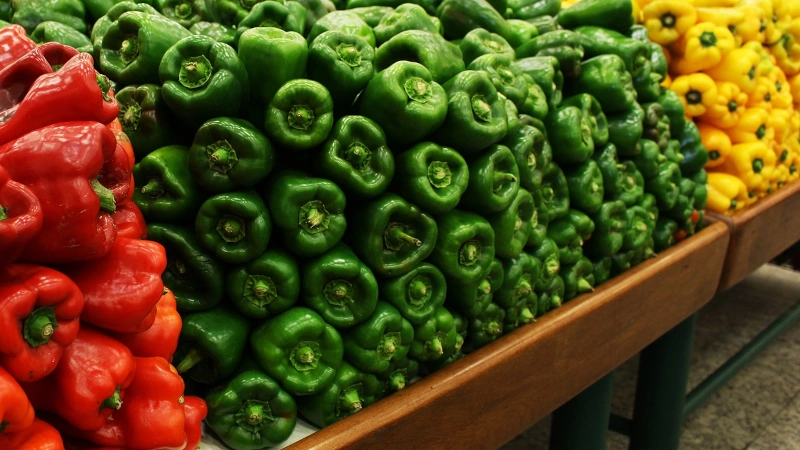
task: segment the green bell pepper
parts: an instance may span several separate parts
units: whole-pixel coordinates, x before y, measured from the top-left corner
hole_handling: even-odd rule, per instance
[[[205,2],[201,0],[155,0],[155,6],[160,13],[166,17],[178,23],[182,26],[188,29],[193,25],[199,22],[209,14],[206,11]]]
[[[58,22],[52,21],[46,21],[38,24],[31,34],[30,37],[33,41],[40,44],[48,42],[56,42],[76,48],[79,52],[92,53],[93,51],[92,44],[89,38],[80,32],[68,26]]]
[[[391,304],[378,300],[374,313],[364,322],[342,333],[345,360],[361,371],[377,375],[390,369],[391,360],[405,358],[409,350],[414,337],[414,328]]]
[[[349,216],[348,241],[356,253],[376,275],[387,277],[400,276],[410,271],[431,254],[437,241],[437,225],[433,218],[395,194],[387,193],[377,199],[365,204]]]
[[[593,159],[597,165],[602,175],[605,198],[617,198],[623,192],[623,172],[625,168],[618,160],[617,150],[614,144],[609,143],[596,150],[593,155]]]
[[[227,26],[217,23],[201,21],[192,25],[189,29],[192,34],[207,36],[219,42],[227,44],[232,46],[236,44],[237,40],[236,32],[235,28]]]
[[[150,84],[127,86],[116,93],[116,99],[119,105],[119,112],[118,117],[123,128],[131,143],[138,158],[142,158],[159,148],[183,142],[187,140],[182,129],[176,122],[175,116],[167,107],[163,99],[160,85]]]
[[[548,132],[549,141],[559,143],[561,151],[555,152],[553,156],[556,163],[564,165],[580,164],[590,159],[594,150],[594,142],[592,138],[592,129],[590,117],[584,115],[580,109],[574,106],[562,106],[549,113],[545,121]]]
[[[186,163],[189,152],[187,147],[175,145],[161,148],[150,153],[134,166],[133,173],[136,186],[141,187],[133,191],[133,200],[148,220],[154,221],[183,222],[191,220],[195,215],[203,200],[204,195],[192,176]]]
[[[606,282],[612,278],[612,271],[613,257],[603,257],[593,262],[593,274],[595,282],[595,286],[598,286]]]
[[[302,267],[301,280],[302,297],[308,306],[322,316],[324,320],[338,329],[349,328],[364,321],[373,314],[378,297],[378,287],[376,279],[368,267],[356,257],[352,250],[343,244],[339,244],[328,252],[306,262]]]
[[[629,111],[636,105],[637,95],[632,83],[632,79],[625,66],[624,60],[617,55],[607,54],[588,59],[581,63],[581,74],[572,82],[571,91],[575,93],[590,93],[598,100],[606,114],[621,113]]]
[[[630,159],[632,160],[646,181],[657,176],[661,165],[668,160],[660,151],[658,144],[650,140],[641,139],[639,145],[641,149],[641,153]]]
[[[517,59],[514,64],[526,74],[530,75],[534,81],[543,91],[547,99],[549,109],[552,110],[557,108],[562,103],[563,75],[560,70],[560,64],[558,59],[552,56],[543,56],[539,57],[530,57]]]
[[[379,294],[382,299],[397,309],[402,317],[414,325],[421,325],[431,318],[437,308],[443,305],[448,286],[442,273],[434,265],[427,263],[421,263],[410,271],[398,277],[392,278],[383,278],[379,280]]]
[[[632,267],[640,264],[651,258],[657,257],[657,255],[654,250],[654,240],[651,236],[645,243],[645,244],[637,248],[633,252],[633,256],[630,262]]]
[[[536,248],[531,249],[531,255],[540,261],[542,266],[539,278],[535,283],[535,290],[540,291],[545,289],[559,273],[560,269],[560,251],[558,246],[554,240],[546,237]]]
[[[195,221],[195,230],[200,244],[222,262],[229,264],[243,264],[253,260],[262,254],[267,248],[272,228],[270,216],[262,199],[253,189],[241,191],[218,194],[207,199],[200,208]]]
[[[436,16],[441,20],[444,31],[444,37],[450,40],[461,39],[473,29],[482,28],[492,33],[496,33],[508,41],[512,46],[516,45],[513,34],[510,27],[503,17],[504,12],[499,12],[493,8],[491,4],[485,0],[444,0],[436,9]]]
[[[544,120],[549,112],[549,108],[547,103],[547,99],[542,88],[538,86],[528,74],[522,74],[527,84],[527,95],[524,104],[520,107],[520,111],[524,114],[530,115],[538,120]]]
[[[509,0],[507,6],[511,11],[511,17],[518,19],[534,19],[543,16],[555,16],[561,10],[561,2],[558,0]]]
[[[373,29],[378,25],[384,16],[393,12],[396,6],[400,6],[402,3],[398,1],[396,5],[386,6],[371,6],[349,7],[348,6],[347,11],[357,15],[369,25]],[[379,2],[372,0],[364,0],[365,2],[378,4]]]
[[[253,331],[250,337],[250,345],[259,364],[268,375],[280,383],[283,389],[294,395],[305,396],[323,391],[332,384],[343,361],[343,345],[340,334],[320,316],[312,310],[302,307],[294,307],[264,322]]]
[[[510,149],[516,161],[519,173],[520,186],[532,192],[538,190],[541,186],[545,167],[552,161],[553,153],[546,136],[538,129],[529,125],[522,125],[513,131],[509,131],[500,143]]]
[[[656,102],[641,105],[645,113],[643,123],[643,138],[651,140],[658,144],[659,148],[663,151],[668,147],[671,138],[669,117],[666,114],[662,105]]]
[[[452,354],[455,350],[458,334],[455,327],[454,318],[447,309],[443,307],[438,307],[430,319],[423,324],[414,327],[414,339],[410,346],[409,356],[421,362],[435,361],[440,359],[447,354]]]
[[[352,106],[359,93],[368,85],[374,74],[373,62],[375,57],[375,50],[360,37],[338,31],[330,31],[322,34],[315,39],[308,52],[308,61],[307,70],[309,78],[318,82],[325,86],[331,94],[335,111],[342,111]]]
[[[641,201],[644,194],[644,190],[645,182],[644,178],[632,161],[625,161],[622,165],[621,171],[622,179],[622,190],[618,196],[613,198],[623,201],[627,207],[631,207]]]
[[[522,108],[525,103],[528,93],[528,84],[521,69],[513,65],[514,57],[512,56],[497,54],[487,54],[474,59],[469,65],[468,70],[482,71],[488,74],[497,91],[513,102],[518,108]]]
[[[280,388],[279,384],[259,369],[249,367],[231,379],[223,388],[214,391],[205,397],[208,408],[207,425],[227,446],[239,450],[252,450],[278,445],[290,437],[295,428],[297,417],[297,406],[290,394]]]
[[[468,163],[469,171],[469,182],[459,204],[460,207],[485,214],[495,213],[505,210],[515,199],[519,190],[519,173],[515,158],[509,149],[502,145],[494,145],[477,156]]]
[[[680,193],[674,207],[671,209],[664,211],[664,216],[671,218],[679,223],[683,223],[690,219],[696,210],[695,203],[695,195],[696,183],[690,178],[681,178],[679,183]]]
[[[538,312],[538,298],[537,293],[533,292],[526,298],[521,299],[511,306],[504,309],[505,313],[503,328],[503,333],[508,333],[524,325],[530,324],[535,322],[536,313]]]
[[[571,29],[581,26],[591,25],[605,28],[623,33],[627,33],[634,24],[633,11],[632,3],[627,0],[581,0],[568,8],[561,10],[558,14],[558,24],[564,28]]]
[[[310,45],[320,35],[327,31],[340,31],[347,34],[352,34],[360,37],[366,41],[371,47],[376,47],[376,39],[372,28],[358,15],[348,11],[333,11],[319,19],[311,29],[307,38]]]
[[[396,172],[393,183],[394,190],[414,199],[415,203],[424,211],[436,215],[444,214],[455,208],[466,190],[469,179],[469,170],[466,162],[460,154],[451,148],[440,146],[431,142],[423,142],[396,156]]]
[[[387,137],[387,141],[393,143],[393,148],[396,152],[420,141],[441,126],[448,114],[448,95],[440,85],[432,80],[430,72],[422,65],[414,62],[400,61],[383,70],[374,76],[360,96],[357,105],[359,113],[377,122],[383,129]]]
[[[209,20],[227,26],[236,27],[247,15],[253,6],[261,2],[254,0],[245,1],[227,0],[217,0],[215,1],[206,1],[207,8],[206,13]]]
[[[624,237],[628,232],[629,223],[628,225],[626,207],[623,201],[617,200],[604,202],[598,212],[590,216],[595,225],[595,229],[591,236],[584,244],[584,250],[587,255],[595,257],[602,257],[611,256],[621,250],[623,243]]]
[[[563,267],[561,272],[561,276],[564,282],[564,301],[568,301],[573,299],[582,294],[594,291],[595,282],[594,275],[594,265],[587,257],[581,257],[575,264]]]
[[[616,276],[628,270],[633,267],[632,261],[636,255],[636,250],[631,250],[629,251],[621,252],[616,254],[612,256],[612,266],[611,270],[612,276]]]
[[[563,278],[560,275],[555,277],[546,287],[539,292],[539,305],[537,315],[539,317],[556,308],[560,307],[564,301],[565,285]]]
[[[58,22],[67,26],[81,33],[87,33],[88,29],[84,21],[85,13],[85,8],[83,2],[78,0],[11,0],[10,19],[10,23],[21,25],[27,33],[32,33],[37,26],[42,22],[51,21]]]
[[[676,244],[675,236],[678,232],[678,223],[671,219],[666,217],[659,217],[653,233],[654,245],[655,252],[661,252]]]
[[[209,120],[199,128],[189,151],[188,166],[196,181],[208,192],[222,192],[255,186],[270,174],[274,165],[275,155],[269,141],[258,129],[245,120],[221,117]]]
[[[624,235],[621,251],[628,251],[637,249],[643,246],[652,235],[656,220],[656,216],[651,216],[651,212],[642,205],[636,205],[627,209],[626,214],[626,220],[628,223],[628,230]],[[647,195],[652,197],[649,193]]]
[[[508,208],[500,212],[486,216],[495,233],[495,252],[498,257],[505,258],[515,258],[519,256],[528,240],[532,225],[531,221],[535,208],[533,197],[526,189],[520,189]]]
[[[578,35],[568,30],[557,30],[536,37],[520,45],[515,48],[516,58],[521,59],[531,57],[540,57],[551,56],[557,59],[564,77],[572,79],[578,78],[581,74],[582,69],[581,60],[584,55],[584,51],[581,45]]]
[[[348,195],[364,198],[373,198],[383,193],[388,187],[394,176],[395,162],[391,152],[387,146],[385,135],[377,123],[363,116],[346,116],[339,119],[314,160],[312,164],[316,172],[339,185]]]
[[[163,100],[172,111],[187,124],[199,125],[207,120],[217,117],[237,116],[242,105],[246,103],[249,96],[249,85],[247,72],[244,65],[233,48],[206,36],[189,36],[176,43],[163,56],[158,72],[163,85],[162,90]]]
[[[167,269],[161,276],[166,287],[173,291],[177,302],[178,311],[182,313],[205,311],[212,309],[222,301],[224,296],[224,267],[201,247],[195,236],[194,230],[176,225],[157,223],[149,223],[148,228],[148,238],[160,244],[165,248],[167,256]]]
[[[657,102],[662,105],[666,115],[669,119],[670,127],[670,133],[672,137],[676,138],[683,132],[686,121],[683,104],[679,96],[673,91],[669,89],[662,89]]]
[[[657,175],[655,177],[645,181],[645,190],[655,196],[660,210],[667,210],[674,207],[680,194],[680,189],[679,185],[681,178],[681,172],[678,165],[670,161],[666,161],[660,165]]]
[[[705,210],[707,203],[707,186],[708,176],[706,170],[703,169],[691,177],[695,184],[694,198],[695,204],[695,208],[699,211]],[[702,224],[702,220],[697,223]]]
[[[281,250],[271,248],[246,265],[232,268],[228,273],[226,283],[227,297],[240,313],[248,317],[259,319],[272,317],[285,311],[294,306],[298,299],[300,288],[300,277],[298,265],[292,256]]]
[[[580,41],[585,51],[585,56],[589,58],[602,55],[613,54],[622,58],[628,71],[634,79],[638,78],[646,71],[648,76],[651,70],[648,50],[643,42],[628,37],[618,32],[605,27],[591,26],[581,26],[574,29],[575,33],[580,37]]]
[[[632,157],[638,155],[641,151],[639,144],[643,134],[643,122],[645,118],[645,112],[637,103],[628,111],[620,114],[608,115],[607,120],[609,132],[609,142],[615,145],[620,156],[627,157]]]
[[[476,28],[466,34],[459,44],[463,60],[467,66],[480,56],[491,54],[505,55],[513,59],[515,55],[513,47],[501,36],[495,33],[492,33],[482,28]]]
[[[609,137],[608,122],[599,102],[591,94],[578,94],[562,100],[562,106],[574,106],[580,109],[584,117],[587,118],[591,132],[592,140],[595,147],[599,147],[605,145],[608,141]]]
[[[460,48],[456,45],[447,41],[440,35],[432,32],[419,30],[407,30],[396,35],[379,47],[375,54],[375,62],[376,70],[381,71],[399,61],[412,61],[424,65],[429,71],[434,82],[444,83],[465,69]]]
[[[363,373],[347,362],[343,362],[336,374],[331,384],[319,392],[312,395],[298,397],[298,410],[308,421],[319,427],[325,427],[358,412],[377,401],[382,391],[382,385],[375,375]]]
[[[531,218],[531,229],[528,240],[526,244],[526,249],[532,249],[542,244],[547,236],[547,229],[550,219],[541,206],[543,199],[540,191],[538,190],[532,193],[535,207],[534,212]]]
[[[566,215],[569,209],[569,201],[570,197],[566,177],[560,168],[554,161],[546,166],[543,176],[542,186],[539,192],[534,193],[536,203],[540,211],[551,221],[557,219]],[[541,200],[536,199],[537,195],[541,197]]]
[[[446,276],[452,279],[457,283],[466,284],[474,283],[485,276],[495,255],[495,249],[494,245],[495,237],[492,227],[484,218],[476,214],[458,210],[454,210],[437,218],[439,230],[436,246],[430,257],[430,262],[437,266]]]
[[[501,336],[504,330],[503,327],[505,319],[505,310],[491,301],[485,310],[478,315],[469,319],[468,324],[467,338],[465,339],[464,350],[468,352],[474,351],[492,342]]]
[[[402,358],[393,358],[390,362],[390,368],[386,371],[378,375],[378,379],[385,384],[383,394],[386,395],[400,391],[410,384],[412,379],[417,376],[419,369],[419,364],[416,360],[406,357]]]
[[[243,356],[250,332],[250,322],[233,310],[225,307],[218,307],[211,310],[182,316],[182,324],[178,347],[174,355],[175,367],[179,374],[184,374],[198,382],[206,384],[215,383],[233,375]]]
[[[493,296],[492,302],[505,309],[517,306],[521,302],[526,305],[531,301],[536,302],[536,295],[534,290],[542,269],[542,264],[538,259],[526,253],[521,253],[518,257],[503,260],[504,272],[503,285]]]
[[[303,36],[295,32],[285,31],[272,27],[259,27],[245,31],[238,40],[238,55],[247,72],[249,83],[249,89],[254,98],[256,106],[261,108],[271,103],[282,86],[291,80],[301,78],[305,72],[309,55],[308,47]],[[298,117],[302,120],[294,122],[301,128],[309,122],[308,117]],[[273,64],[272,61],[281,61],[281,64]],[[311,123],[316,118],[311,116]]]
[[[332,99],[328,90],[321,84],[315,81],[306,79],[294,79],[286,83],[278,90],[268,106],[264,126],[269,137],[284,148],[297,151],[307,151],[324,142],[332,129],[334,120]]]
[[[191,36],[190,32],[179,24],[163,16],[135,11],[123,13],[108,29],[103,38],[100,53],[100,67],[103,73],[114,81],[123,85],[151,83],[159,83],[159,67],[163,57],[172,46],[182,39]]]
[[[495,258],[490,263],[488,274],[484,277],[475,282],[467,284],[463,284],[459,282],[448,283],[447,290],[446,306],[461,313],[468,318],[473,318],[483,313],[492,300],[494,294],[502,287],[504,275],[504,269],[502,263],[499,259]]]
[[[644,64],[642,69],[637,76],[633,77],[633,84],[637,94],[637,98],[639,102],[653,102],[657,100],[660,94],[661,88],[661,83],[664,78],[664,76],[654,72],[651,61],[648,59]],[[650,51],[647,45],[645,47]],[[660,52],[660,46],[658,46]]]
[[[663,151],[664,156],[666,156],[668,160],[678,164],[685,158],[681,152],[680,141],[671,138],[668,142],[667,147]]]
[[[96,65],[100,61],[102,42],[106,33],[111,26],[122,14],[132,11],[137,11],[152,14],[160,15],[159,11],[149,4],[143,3],[136,3],[132,1],[124,1],[114,4],[108,4],[100,8],[104,9],[108,8],[104,15],[99,15],[91,30],[90,37],[93,47],[93,54]]]
[[[547,231],[547,236],[555,242],[559,249],[559,260],[561,265],[571,265],[577,263],[579,259],[583,256],[583,247],[586,240],[589,239],[595,229],[595,225],[592,219],[584,213],[574,209],[570,209],[564,217],[551,221],[548,226]]]
[[[337,185],[327,179],[308,177],[298,173],[285,171],[274,176],[265,192],[268,208],[271,213],[274,225],[282,231],[284,243],[289,251],[299,256],[315,256],[324,253],[336,245],[344,235],[346,226],[344,212],[346,200],[344,194]]]
[[[541,34],[538,28],[533,24],[525,20],[515,19],[507,19],[507,23],[511,29],[512,36],[516,44],[524,43],[536,37]]]
[[[652,73],[658,75],[660,80],[663,80],[668,75],[668,63],[663,48],[658,44],[649,40],[647,28],[642,25],[636,25],[631,28],[631,38],[642,41],[645,45],[648,52],[648,57],[652,67]],[[656,95],[660,95],[660,88],[659,91]]]
[[[237,42],[245,32],[250,29],[257,28],[275,28],[287,32],[294,32],[300,34],[304,33],[305,23],[305,12],[304,8],[295,8],[290,5],[294,4],[299,6],[295,1],[287,1],[285,5],[281,2],[273,1],[263,1],[253,6],[249,13],[238,23],[236,30]]]
[[[681,144],[681,151],[684,157],[679,164],[681,173],[685,176],[691,176],[703,169],[708,160],[708,152],[703,143],[699,131],[693,121],[684,121],[684,125],[680,133],[676,136]]]
[[[377,46],[380,46],[402,32],[409,30],[418,30],[427,31],[436,34],[437,28],[423,7],[415,4],[407,3],[398,7],[393,11],[383,16],[378,25],[374,26],[373,30],[376,40]]]
[[[593,214],[600,210],[604,196],[604,186],[603,175],[598,164],[594,160],[590,159],[579,165],[570,167],[565,172],[570,198],[570,206],[588,214]]]

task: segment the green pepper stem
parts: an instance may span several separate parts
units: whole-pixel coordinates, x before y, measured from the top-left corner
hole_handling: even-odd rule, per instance
[[[418,279],[413,279],[409,284],[409,294],[411,298],[416,299],[421,299],[425,297],[428,293],[428,288],[426,284],[422,281]]]
[[[490,280],[485,278],[485,279],[481,280],[477,287],[477,292],[483,294],[483,295],[487,295],[491,293],[491,288],[492,288]]]
[[[196,89],[201,87],[206,84],[213,74],[213,67],[210,61],[203,55],[191,57],[184,61],[179,72],[179,82],[185,87],[189,89]]]
[[[369,163],[371,159],[371,152],[367,146],[359,142],[353,142],[347,149],[345,152],[345,159],[355,168],[360,170],[366,167]]]
[[[577,283],[577,290],[581,293],[590,292],[594,290],[593,286],[584,278],[580,278]]]
[[[300,363],[305,364],[312,364],[315,360],[315,355],[314,350],[310,347],[301,347],[296,351],[297,359]]]
[[[429,351],[434,354],[441,355],[444,353],[443,345],[439,337],[435,335],[435,337],[431,339],[426,342],[426,346]]]
[[[141,193],[150,197],[154,199],[161,197],[164,193],[164,186],[162,180],[158,178],[151,178],[141,189]]]
[[[101,91],[102,96],[105,102],[109,102],[113,99],[109,96],[109,92],[111,88],[110,80],[104,75],[98,73],[96,76],[96,81]]]
[[[527,306],[520,311],[519,318],[520,322],[527,324],[535,322],[535,317]]]
[[[264,410],[263,405],[256,403],[249,403],[245,408],[244,412],[244,416],[246,420],[249,425],[254,426],[261,424],[263,420],[264,414]]]
[[[336,51],[339,57],[339,59],[349,66],[352,67],[357,67],[361,65],[362,59],[362,54],[356,46],[349,44],[341,43],[336,47]]]
[[[553,277],[559,273],[560,267],[560,263],[558,259],[548,258],[545,262],[544,267],[544,271],[548,279]]]
[[[494,172],[493,177],[494,184],[495,190],[499,189],[503,184],[509,183],[513,183],[517,181],[517,178],[513,174],[504,172]]]
[[[551,301],[550,304],[552,308],[557,308],[561,306],[563,302],[561,296],[557,294],[553,294],[551,297]]]
[[[348,388],[343,394],[340,398],[340,405],[341,409],[350,413],[354,413],[359,411],[363,408],[361,399],[357,390]]]
[[[193,347],[185,354],[183,360],[175,367],[179,374],[183,374],[204,360],[205,355],[200,352],[197,348]]]
[[[138,55],[139,51],[139,47],[138,36],[134,35],[129,35],[121,42],[119,50],[119,56],[123,63],[127,65],[134,61]]]
[[[229,164],[230,160],[230,154],[227,150],[223,149],[218,149],[212,153],[210,158],[213,163],[216,163],[221,165],[225,165]]]
[[[494,320],[489,322],[485,325],[485,333],[491,336],[496,336],[502,333],[502,327],[500,323]]]
[[[314,111],[305,105],[294,105],[289,112],[287,116],[288,123],[291,128],[304,131],[311,127],[315,118]]]
[[[759,158],[760,159],[754,159],[752,165],[753,170],[756,174],[760,173],[763,169],[763,164],[764,166],[763,160]]]
[[[116,206],[113,192],[101,184],[98,179],[93,179],[90,183],[92,188],[99,198],[100,202],[100,209],[105,212],[112,213],[116,211]]]
[[[5,220],[8,218],[7,213],[8,209],[2,206],[2,204],[0,204],[0,221]]]
[[[461,245],[459,252],[459,264],[466,266],[471,266],[476,264],[480,255],[481,251],[481,247],[479,242],[475,241],[468,241]]]
[[[516,294],[520,297],[525,297],[531,294],[533,290],[531,284],[526,280],[518,284],[516,291]]]
[[[396,225],[392,226],[389,226],[386,232],[385,240],[388,248],[394,250],[398,250],[402,247],[404,243],[411,244],[419,247],[422,245],[422,241],[408,234],[404,231],[402,226]]]
[[[404,389],[406,385],[406,380],[404,375],[399,372],[394,372],[390,377],[388,381],[388,386],[391,392],[395,392]]]
[[[120,387],[118,386],[115,390],[115,392],[101,404],[101,409],[108,408],[115,410],[119,410],[122,405],[122,400],[120,394]]]
[[[227,243],[235,243],[240,241],[246,237],[246,227],[244,221],[240,218],[235,216],[227,215],[220,219],[216,228],[217,231],[222,239]]]
[[[387,339],[384,339],[382,343],[382,351],[385,355],[389,356],[394,355],[397,349],[395,339],[391,338]]]
[[[39,315],[30,321],[26,320],[24,325],[27,329],[26,334],[30,335],[32,339],[35,338],[37,342],[35,343],[28,341],[29,345],[34,346],[42,345],[39,343],[47,343],[54,332],[53,322],[47,316],[43,315]]]

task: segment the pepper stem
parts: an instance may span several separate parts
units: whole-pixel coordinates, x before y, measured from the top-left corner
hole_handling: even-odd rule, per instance
[[[139,49],[138,36],[134,35],[129,35],[121,42],[119,50],[119,56],[123,63],[127,65],[134,61],[138,55]]]
[[[560,262],[558,256],[554,255],[547,258],[544,264],[543,268],[546,275],[546,278],[550,279],[559,273],[560,269]]]
[[[433,94],[432,90],[429,83],[420,77],[410,77],[404,84],[404,89],[408,97],[413,101],[424,103],[429,101]]]
[[[577,286],[577,290],[581,293],[590,292],[594,290],[593,286],[584,278],[580,278],[578,281]]]
[[[348,388],[342,391],[339,401],[340,411],[342,411],[346,414],[352,414],[361,410],[363,406],[360,396],[357,390],[352,388]]]
[[[552,308],[557,308],[561,306],[563,302],[561,296],[557,294],[555,294],[551,296],[551,300],[550,304]]]
[[[671,13],[664,13],[660,18],[663,27],[666,28],[672,28],[675,26],[676,22],[676,17]]]
[[[141,193],[150,197],[154,199],[161,197],[164,193],[164,186],[162,180],[158,178],[151,178],[141,189]]]
[[[370,163],[371,157],[371,152],[369,148],[363,144],[356,141],[349,146],[345,152],[345,159],[356,169],[360,170],[365,168]]]
[[[384,243],[386,248],[390,250],[397,251],[403,248],[405,244],[410,244],[419,247],[422,245],[422,241],[405,232],[405,227],[402,225],[397,223],[393,223],[388,226],[384,232]]]
[[[494,172],[493,176],[494,188],[495,192],[499,190],[504,184],[509,183],[513,183],[517,181],[517,178],[513,174],[505,172]]]
[[[472,266],[477,264],[479,258],[481,253],[481,244],[477,241],[472,240],[464,243],[461,247],[459,251],[459,264],[466,266]]]
[[[409,296],[413,299],[417,300],[422,299],[428,295],[428,287],[424,281],[417,279],[413,279],[409,284]]]
[[[246,237],[246,226],[243,220],[238,217],[230,215],[225,215],[219,221],[216,229],[221,238],[227,243],[235,243],[240,241]]]
[[[238,162],[238,158],[234,149],[227,140],[221,140],[211,144],[206,147],[206,152],[209,168],[214,171],[225,174],[233,168]]]
[[[313,110],[307,106],[303,105],[294,105],[290,110],[287,116],[288,123],[291,128],[304,131],[311,127],[314,121],[315,117]]]
[[[535,317],[528,307],[524,307],[520,312],[519,317],[519,321],[526,324],[534,323],[535,321]]]
[[[452,183],[452,173],[447,162],[441,161],[432,161],[428,167],[428,179],[431,185],[436,188],[446,188]]]
[[[244,294],[243,297],[250,303],[260,308],[264,307],[273,301],[277,296],[277,292],[274,284],[271,278],[263,275],[249,275],[245,282]]]
[[[442,343],[438,335],[431,339],[426,342],[426,347],[428,351],[434,354],[439,355],[443,355],[444,351]]]
[[[485,333],[490,336],[496,336],[502,334],[502,325],[498,322],[493,320],[487,323],[484,328]]]
[[[0,221],[5,220],[8,218],[7,213],[8,209],[4,207],[0,204]]]
[[[33,310],[25,320],[22,331],[25,341],[32,347],[37,347],[48,343],[55,329],[58,325],[54,309],[53,307],[42,307]]]
[[[203,55],[191,57],[184,61],[179,72],[179,80],[180,84],[189,89],[196,89],[205,85],[209,80],[213,73],[213,67],[210,61]]]
[[[354,301],[353,296],[353,288],[351,283],[346,280],[339,279],[329,281],[325,286],[323,290],[323,295],[330,304],[337,307],[345,306],[345,305]]]
[[[120,393],[120,387],[118,386],[113,394],[102,403],[100,409],[109,408],[115,410],[119,410],[122,405],[122,401]]]
[[[245,407],[244,415],[249,425],[254,426],[258,425],[262,422],[263,412],[263,406],[259,404],[251,404]]]
[[[754,173],[758,174],[759,173],[763,170],[763,166],[764,164],[762,159],[758,158],[753,160],[752,166]]]
[[[175,367],[179,374],[183,374],[201,362],[205,359],[205,355],[200,352],[197,348],[193,347],[192,346],[186,354],[181,362]]]
[[[477,291],[479,294],[488,295],[491,293],[491,288],[492,288],[490,280],[488,278],[484,278],[478,285],[477,287]]]
[[[350,44],[344,43],[340,43],[336,48],[337,55],[339,56],[339,59],[349,66],[352,67],[357,67],[361,65],[362,59],[362,55],[356,46]]]
[[[312,364],[315,360],[315,355],[313,350],[309,347],[302,347],[297,350],[297,359],[300,363],[305,364]]]
[[[388,387],[390,391],[395,392],[399,391],[405,388],[406,384],[406,379],[404,375],[400,372],[394,372],[390,377],[388,381]]]
[[[516,292],[517,298],[521,298],[529,296],[533,291],[532,287],[528,280],[524,280],[517,285]]]
[[[398,349],[398,346],[402,344],[402,339],[399,332],[388,332],[383,335],[377,349],[377,355],[379,360],[384,361],[388,361],[393,358]]]
[[[486,100],[484,96],[480,95],[476,95],[471,98],[472,108],[474,115],[478,121],[486,122],[490,122],[492,118],[492,109],[490,104]]]
[[[303,205],[300,209],[299,224],[304,230],[310,234],[316,234],[327,230],[330,222],[330,215],[325,208],[325,206],[320,200],[313,200]]]
[[[190,3],[183,2],[175,6],[174,10],[175,12],[175,16],[181,19],[188,19],[193,13],[193,9]]]
[[[102,96],[105,102],[109,102],[112,100],[108,93],[111,89],[111,84],[109,79],[104,75],[98,73],[96,76],[96,81],[101,91]]]
[[[116,211],[116,206],[113,192],[101,184],[98,179],[93,179],[90,183],[92,188],[99,198],[100,202],[100,209],[105,212],[112,213]]]
[[[295,369],[301,372],[312,370],[316,368],[322,356],[320,346],[316,342],[310,341],[301,342],[296,345],[290,356],[290,361]]]
[[[713,161],[719,159],[721,155],[719,151],[713,150],[711,151],[709,151],[708,154],[709,159]]]

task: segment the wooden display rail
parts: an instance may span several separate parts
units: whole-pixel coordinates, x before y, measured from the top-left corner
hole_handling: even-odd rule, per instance
[[[794,182],[761,200],[750,207],[729,216],[710,213],[709,216],[726,224],[730,230],[730,243],[719,287],[720,292],[738,283],[762,265],[766,263],[800,240],[800,182]]]
[[[597,289],[593,294],[585,295],[546,315],[535,324],[521,328],[354,415],[297,442],[289,449],[353,449],[496,448],[516,436],[602,377],[699,309],[712,298],[718,285],[729,240],[728,229],[723,223],[714,223],[698,234]]]

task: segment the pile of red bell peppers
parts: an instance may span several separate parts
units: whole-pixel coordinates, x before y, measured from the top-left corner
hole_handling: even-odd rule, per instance
[[[182,325],[173,294],[164,287],[161,276],[166,266],[166,252],[160,244],[142,239],[147,231],[142,214],[132,200],[134,154],[117,118],[119,107],[106,77],[95,71],[92,56],[55,42],[37,46],[18,25],[0,28],[0,221],[0,449],[53,450],[66,448],[195,449],[200,442],[200,425],[207,412],[203,399],[184,396],[184,382],[170,363]]]

